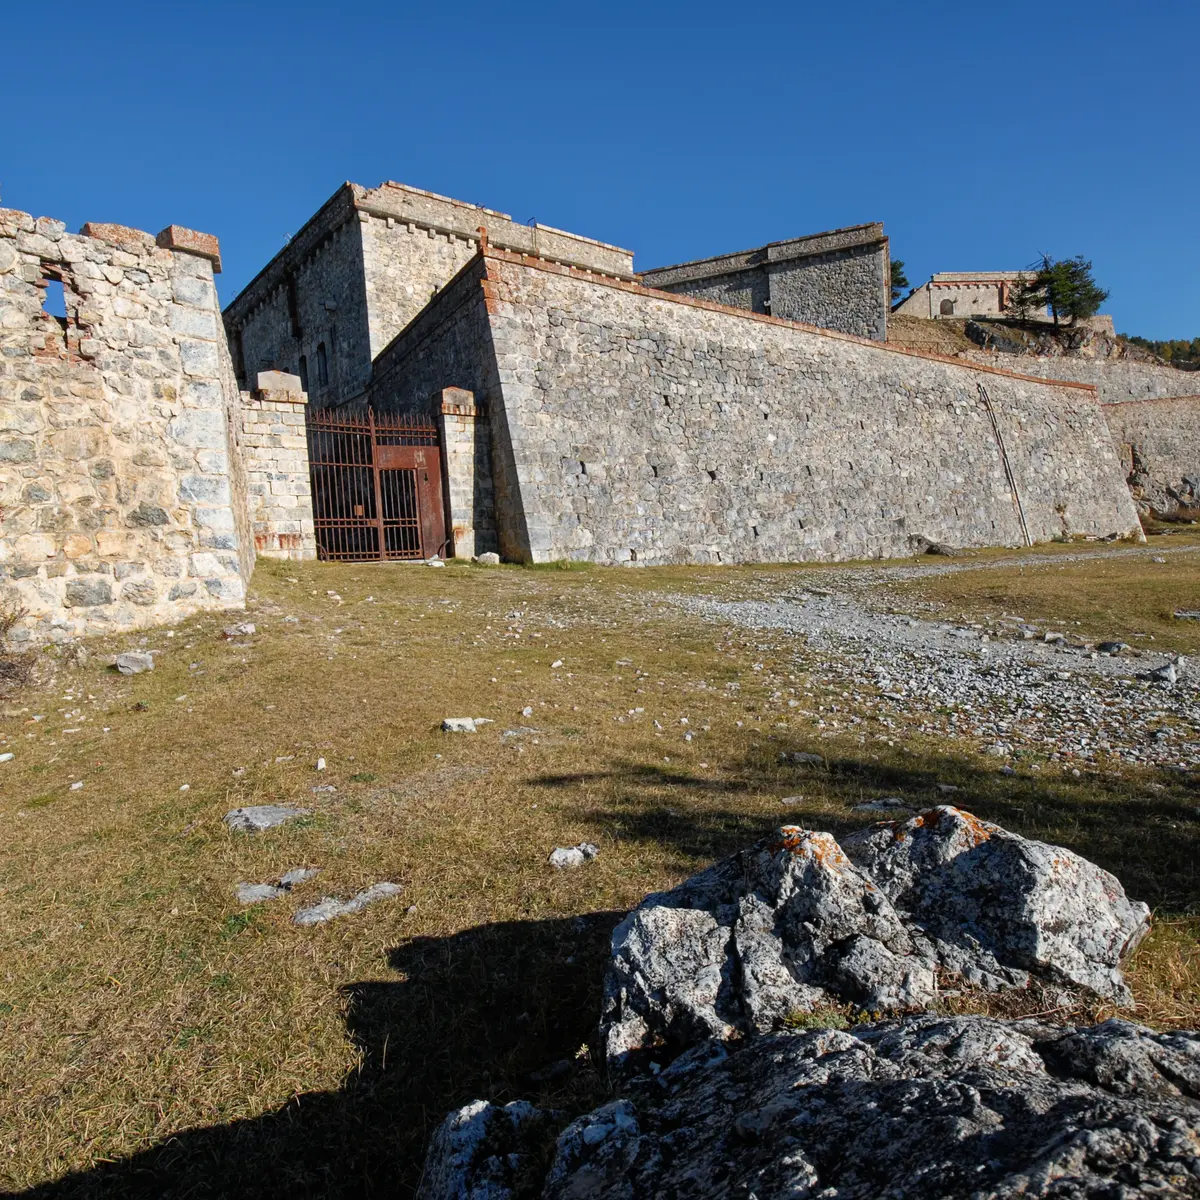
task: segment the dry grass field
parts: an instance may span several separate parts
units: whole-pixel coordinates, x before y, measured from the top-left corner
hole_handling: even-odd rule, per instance
[[[1156,927],[1129,967],[1138,1019],[1162,1027],[1200,1023],[1198,783],[1194,775],[1132,767],[1072,775],[1024,767],[1006,776],[973,745],[816,721],[786,703],[789,694],[854,712],[835,671],[795,638],[700,621],[666,600],[671,593],[770,588],[799,568],[573,570],[259,563],[249,611],[93,645],[84,664],[49,654],[34,685],[3,703],[0,811],[0,1188],[37,1197],[411,1196],[428,1133],[449,1108],[473,1098],[543,1098],[561,1108],[592,1101],[606,1086],[588,1057],[610,929],[624,909],[784,821],[840,832],[866,822],[851,806],[882,795],[902,795],[918,807],[941,801],[937,783],[961,786],[957,804],[1018,831],[1070,846],[1101,863],[1156,909]],[[1028,566],[989,566],[899,585],[914,600],[968,613],[1026,607],[1118,637],[1143,632],[1192,654],[1200,628],[1171,618],[1174,607],[1200,608],[1196,555],[1160,566],[1099,551],[1086,562],[1054,563],[1059,548],[1027,554]],[[298,905],[388,880],[404,893],[319,927],[301,928],[290,919]],[[307,818],[260,834],[231,833],[221,818],[234,806],[290,802],[313,810]],[[233,894],[238,881],[265,882],[296,866],[321,870],[288,897],[244,908]],[[126,679],[105,668],[104,656],[128,647],[155,651],[156,670]],[[548,852],[584,839],[600,845],[600,857],[578,871],[551,871]],[[476,735],[441,733],[443,716],[489,717]],[[825,768],[781,763],[780,751],[818,750]],[[221,628],[243,618],[258,625],[253,637],[224,639]],[[996,1011],[1029,1011],[1036,998],[1007,998]],[[1098,1008],[1057,1015],[1088,1020],[1112,1014]]]

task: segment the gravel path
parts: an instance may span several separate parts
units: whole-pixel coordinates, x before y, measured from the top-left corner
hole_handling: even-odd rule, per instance
[[[1029,558],[968,563],[952,562],[787,575],[784,587],[770,599],[672,595],[666,601],[711,621],[754,630],[773,630],[804,640],[796,655],[810,671],[817,665],[851,695],[836,715],[817,710],[818,727],[879,724],[898,735],[912,731],[954,739],[967,739],[1002,760],[1030,752],[1071,768],[1117,760],[1190,770],[1200,766],[1200,664],[1135,645],[1109,653],[1064,631],[1029,625],[1015,616],[967,625],[897,613],[888,584],[959,570],[990,569],[1019,561],[1028,570]],[[1046,559],[1047,566],[1091,557],[1082,553]],[[1174,664],[1174,682],[1153,677],[1169,665]],[[1105,554],[1152,556],[1151,550],[1133,549]],[[1192,547],[1167,553],[1192,553]]]

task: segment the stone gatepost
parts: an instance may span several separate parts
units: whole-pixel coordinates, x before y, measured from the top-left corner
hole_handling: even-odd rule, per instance
[[[301,560],[316,558],[316,549],[306,427],[307,396],[298,377],[277,370],[258,373],[254,391],[242,394],[242,418],[239,442],[246,475],[247,505],[257,555],[269,558]]]
[[[480,416],[472,391],[450,386],[434,395],[435,408],[438,413],[443,456],[449,532],[453,556],[471,559],[476,553],[476,423]]]

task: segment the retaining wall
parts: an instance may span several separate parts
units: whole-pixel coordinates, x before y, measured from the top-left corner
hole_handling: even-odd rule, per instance
[[[1105,415],[1131,488],[1137,500],[1162,512],[1170,512],[1180,507],[1200,507],[1200,394],[1111,404],[1105,408]]]
[[[505,554],[540,561],[569,558],[608,562],[707,562],[833,560],[906,554],[913,534],[961,546],[1017,544],[1067,534],[1138,534],[1138,523],[1100,407],[1088,388],[1049,385],[974,366],[886,349],[865,340],[833,334],[613,281],[598,281],[569,269],[493,251],[487,259],[488,321],[497,371],[496,388],[487,396],[495,446],[507,440],[512,456],[496,461],[497,491],[512,493],[512,504],[496,503]]]

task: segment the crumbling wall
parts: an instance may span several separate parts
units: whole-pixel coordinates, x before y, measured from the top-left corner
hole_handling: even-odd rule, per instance
[[[176,618],[199,608],[241,606],[254,554],[241,537],[231,483],[229,415],[237,400],[213,279],[219,257],[215,239],[171,226],[157,237],[121,226],[88,224],[81,235],[68,234],[60,222],[0,209],[0,595],[30,611],[23,634],[37,640],[134,628]],[[61,279],[67,316],[60,320],[45,310],[47,287]]]
[[[1200,508],[1200,394],[1111,404],[1105,408],[1105,415],[1133,495],[1138,504],[1168,514],[1180,508]]]
[[[520,556],[537,561],[574,558],[606,562],[706,562],[828,560],[906,554],[913,535],[963,546],[1017,544],[1067,534],[1133,534],[1139,527],[1100,408],[1090,389],[1046,384],[905,352],[611,281],[603,283],[567,269],[494,252],[488,259],[490,328],[500,392],[489,397],[495,442],[509,441],[523,531],[506,528],[510,513],[497,501],[502,545],[525,539]]]

